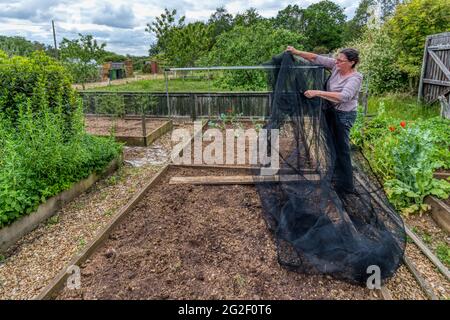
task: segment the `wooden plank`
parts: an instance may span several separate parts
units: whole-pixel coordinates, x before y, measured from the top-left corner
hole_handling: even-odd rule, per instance
[[[429,100],[428,103],[428,104],[432,104],[437,101],[438,101],[440,96],[444,96],[448,94],[449,92],[450,94],[450,87],[447,89],[438,96],[439,95],[436,95]]]
[[[413,275],[416,280],[419,284],[422,289],[428,297],[432,300],[439,300],[437,296],[435,295],[428,282],[424,279],[420,273],[415,267],[414,265],[409,259],[406,255],[404,255],[403,260],[405,264],[410,271]]]
[[[258,169],[261,167],[257,167],[245,165],[217,165],[195,164],[172,164],[172,166],[177,167],[189,168],[200,169],[230,169],[246,171]],[[318,173],[317,172],[317,170],[313,169],[301,169],[301,174],[305,173],[312,174]],[[279,172],[283,172],[284,170],[288,170],[288,172],[292,173],[292,169],[288,168],[285,169],[280,167]]]
[[[106,239],[112,231],[134,207],[143,197],[147,191],[149,189],[158,182],[160,181],[170,166],[166,165],[120,210],[108,224],[101,229],[101,230],[79,254],[73,257],[64,269],[44,288],[38,296],[33,299],[38,300],[47,300],[53,298],[63,286],[68,276],[67,270],[73,266],[79,266],[88,259],[88,258]]]
[[[425,42],[423,58],[421,73],[419,84],[418,93],[418,100],[419,102],[423,100],[424,99],[423,90],[423,79],[424,79],[427,67],[427,58],[428,48],[430,40],[430,37],[427,37]]]
[[[446,179],[450,178],[450,172],[436,172],[432,175],[434,175],[434,178],[439,179]]]
[[[429,50],[437,51],[442,50],[450,50],[450,44],[442,44],[438,45],[433,45],[428,47]]]
[[[380,291],[381,294],[384,300],[394,300],[391,294],[389,288],[388,290],[386,286],[381,286]]]
[[[311,181],[316,181],[320,180],[319,175],[307,174],[303,175],[283,175],[261,176],[252,175],[242,176],[205,176],[183,177],[171,177],[169,184],[182,184],[205,185],[219,185],[242,184],[252,184],[265,183],[282,182]]]
[[[430,205],[431,207],[431,214],[434,221],[443,229],[449,234],[450,234],[450,207],[445,204],[444,202],[437,198],[432,196],[427,196],[429,197],[426,197],[424,202]]]
[[[431,79],[423,79],[423,82],[428,84],[432,84],[442,86],[450,86],[450,81],[437,80]]]
[[[429,54],[437,65],[438,65],[441,70],[449,80],[450,78],[450,72],[447,68],[447,67],[433,51],[429,50],[428,52]]]
[[[173,126],[173,122],[174,121],[170,120],[164,123],[160,126],[154,130],[148,135],[146,136],[144,142],[146,147],[147,146],[148,146],[166,133],[172,130]]]

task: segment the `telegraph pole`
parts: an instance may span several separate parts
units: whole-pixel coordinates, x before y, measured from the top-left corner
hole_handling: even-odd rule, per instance
[[[52,23],[53,35],[54,41],[55,55],[56,59],[59,59],[58,50],[57,48],[56,37],[54,22],[52,19]]]

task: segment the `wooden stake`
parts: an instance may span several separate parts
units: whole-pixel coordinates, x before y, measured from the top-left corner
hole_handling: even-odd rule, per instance
[[[316,181],[320,179],[319,175],[311,174],[307,174],[303,175],[285,175],[263,176],[250,175],[242,176],[205,176],[183,177],[172,177],[169,182],[169,184],[182,184],[205,185],[219,185],[242,184],[252,184],[263,183],[280,182],[311,181]]]

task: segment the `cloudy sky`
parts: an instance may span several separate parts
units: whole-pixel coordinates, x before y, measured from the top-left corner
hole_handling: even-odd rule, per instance
[[[82,0],[75,1],[71,0],[0,0],[0,35],[21,36],[33,41],[37,41],[47,44],[53,44],[51,22],[52,18],[55,22],[58,44],[64,36],[69,39],[77,37],[77,33],[91,34],[101,42],[107,42],[107,49],[121,54],[146,55],[150,44],[153,40],[149,33],[145,32],[146,24],[152,21],[164,11],[164,7],[177,10],[180,15],[185,15],[187,22],[201,20],[206,21],[217,7],[224,6],[233,15],[252,7],[256,8],[261,15],[265,17],[275,16],[279,10],[284,8],[289,4],[298,4],[301,8],[321,0],[286,1],[282,0],[240,0],[226,1],[210,0],[205,2],[194,0]],[[348,17],[352,17],[359,1],[351,0],[333,0],[343,7]]]

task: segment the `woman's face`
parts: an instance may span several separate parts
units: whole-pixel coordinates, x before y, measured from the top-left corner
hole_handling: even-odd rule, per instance
[[[347,72],[348,71],[352,69],[352,64],[353,66],[354,62],[349,61],[345,54],[339,53],[336,59],[336,66],[339,71]]]

